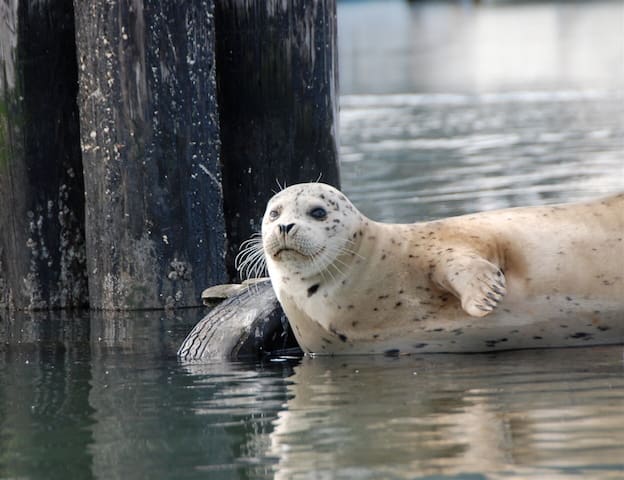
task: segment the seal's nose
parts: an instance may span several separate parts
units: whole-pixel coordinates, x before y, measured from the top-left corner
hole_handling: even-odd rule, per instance
[[[280,233],[284,234],[288,234],[292,229],[295,225],[295,223],[291,223],[287,225],[281,224],[279,225],[279,229]]]

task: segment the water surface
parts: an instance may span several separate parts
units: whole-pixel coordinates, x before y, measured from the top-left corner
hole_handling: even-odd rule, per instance
[[[204,310],[178,312],[92,313],[11,316],[0,312],[0,479],[109,479],[114,478],[189,479],[609,479],[624,478],[624,356],[620,346],[464,355],[304,359],[254,363],[219,362],[185,366],[176,360],[174,351]],[[406,2],[389,0],[338,3],[342,97],[340,133],[344,189],[367,215],[383,221],[412,221],[493,208],[580,199],[624,189],[624,4],[620,2],[480,2]]]
[[[528,351],[470,355],[428,355],[405,357],[308,358],[257,363],[218,362],[196,365],[181,365],[173,355],[175,347],[198,312],[188,312],[185,317],[169,318],[156,314],[127,315],[112,328],[101,329],[102,319],[93,314],[87,324],[70,317],[52,319],[45,332],[13,334],[14,343],[4,346],[0,359],[0,478],[178,478],[183,479],[280,478],[397,478],[519,478],[621,478],[624,471],[624,368],[622,346]]]
[[[340,70],[342,91],[340,125],[343,187],[361,210],[376,220],[408,222],[496,208],[579,200],[624,190],[624,2],[605,1],[579,2],[550,2],[484,1],[479,7],[470,2],[409,2],[391,0],[339,3]]]

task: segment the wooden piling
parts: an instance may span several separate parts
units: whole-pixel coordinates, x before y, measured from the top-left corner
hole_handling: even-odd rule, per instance
[[[200,292],[207,286],[225,281],[224,255],[225,241],[220,167],[218,161],[218,130],[215,77],[213,3],[207,0],[171,1],[148,0],[108,2],[75,0],[77,43],[80,90],[79,97],[82,149],[85,177],[88,270],[91,307],[103,309],[137,309],[201,305]]]
[[[216,0],[216,33],[217,77],[223,165],[224,207],[228,240],[227,266],[231,279],[238,279],[234,266],[234,258],[242,241],[260,229],[260,222],[268,199],[283,185],[320,180],[339,187],[337,144],[337,126],[338,84],[335,0]]]
[[[43,0],[35,2],[18,0],[0,3],[0,308],[28,309],[71,308],[85,306],[88,301],[85,254],[83,177],[80,155],[78,113],[76,103],[77,81],[74,41],[74,20],[71,0]]]
[[[203,288],[237,277],[232,262],[241,242],[257,230],[267,199],[282,185],[318,179],[339,186],[337,154],[337,73],[335,1],[218,0],[216,13],[212,0],[169,1],[157,0],[118,1],[42,0],[37,2],[17,1],[0,3],[0,283],[0,308],[32,309],[89,306],[99,309],[140,309],[199,305]],[[219,158],[220,134],[223,145],[221,162]],[[217,103],[216,67],[219,73]]]

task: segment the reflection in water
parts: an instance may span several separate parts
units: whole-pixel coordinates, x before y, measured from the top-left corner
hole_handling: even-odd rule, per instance
[[[94,380],[89,402],[95,408],[93,432],[93,472],[99,478],[238,478],[242,472],[256,470],[260,473],[270,471],[271,463],[263,462],[256,466],[253,459],[265,450],[265,433],[270,424],[263,413],[271,408],[268,393],[259,394],[263,375],[256,372],[240,371],[234,366],[222,364],[206,371],[188,374],[173,362],[163,365],[138,356],[129,358],[122,364],[112,361],[99,362],[94,367]]]
[[[204,309],[175,312],[37,312],[32,314],[0,312],[0,478],[153,478],[204,478],[219,479],[242,478],[271,478],[275,460],[265,455],[274,418],[286,400],[284,377],[292,373],[287,364],[270,364],[266,369],[254,364],[218,364],[181,366],[174,353],[190,329],[204,313]]]
[[[307,478],[304,472],[315,471],[319,478],[416,478],[426,475],[493,474],[511,478],[561,478],[573,474],[595,478],[616,478],[624,469],[624,413],[621,408],[624,402],[621,348],[606,347],[589,350],[524,352],[490,355],[450,356],[437,355],[407,358],[304,359],[295,370],[289,390],[292,397],[277,418],[270,451],[279,459],[276,478]],[[582,364],[569,364],[573,356],[582,356]]]
[[[115,473],[124,471],[125,464],[119,460],[129,456],[134,460],[129,478],[136,478],[145,463],[157,465],[139,446],[163,435],[159,428],[158,411],[168,408],[158,400],[163,389],[160,367],[167,358],[175,365],[174,351],[192,324],[197,321],[203,310],[185,310],[182,317],[162,312],[107,313],[101,312],[38,312],[30,313],[0,312],[0,469],[0,478],[118,478]],[[150,409],[156,415],[146,422],[140,421]],[[151,432],[145,424],[157,427]]]
[[[93,352],[104,354],[113,350],[120,350],[130,353],[146,353],[163,357],[173,357],[180,343],[180,336],[188,333],[189,325],[194,325],[205,315],[205,310],[200,308],[171,311],[89,311],[90,325],[90,335]]]
[[[0,477],[5,478],[31,478],[50,472],[47,478],[91,478],[91,453],[84,447],[93,442],[89,426],[94,422],[91,418],[93,410],[88,401],[90,371],[88,363],[76,352],[61,354],[52,350],[43,350],[29,355],[27,360],[21,355],[10,355],[3,360],[0,389]],[[13,364],[9,372],[5,371],[7,361]]]
[[[292,368],[288,362],[265,365],[227,364],[188,364],[183,368],[189,375],[187,388],[192,389],[200,400],[193,405],[193,412],[196,416],[194,422],[204,428],[219,429],[220,433],[214,444],[218,445],[213,455],[209,455],[196,468],[203,472],[211,472],[210,479],[219,472],[224,472],[223,478],[233,478],[226,473],[237,472],[244,477],[248,475],[252,478],[273,478],[275,460],[270,451],[270,436],[277,413],[283,408],[287,400],[286,377],[292,374]]]
[[[461,478],[617,478],[624,472],[624,370],[621,347],[510,352],[484,355],[429,355],[406,357],[305,358],[293,363],[277,359],[267,364],[219,363],[181,365],[172,355],[195,318],[169,317],[159,312],[144,312],[107,320],[104,328],[101,314],[77,316],[51,314],[46,328],[27,318],[4,318],[1,324],[12,334],[0,357],[0,478],[186,478],[190,479],[271,478],[427,478],[434,474]]]
[[[88,344],[88,330],[83,322],[65,313],[46,313],[9,315],[4,311],[0,315],[0,337],[3,341],[0,347],[0,478],[91,478],[91,455],[85,447],[92,442],[91,430],[93,410],[88,401],[91,373],[88,351],[80,347]]]

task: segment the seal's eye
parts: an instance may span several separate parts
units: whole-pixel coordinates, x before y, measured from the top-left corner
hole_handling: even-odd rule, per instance
[[[271,210],[269,213],[269,219],[272,221],[276,220],[280,215],[280,212],[277,210]]]
[[[323,220],[327,217],[327,213],[325,209],[321,207],[314,207],[309,213],[310,216],[318,220]]]

